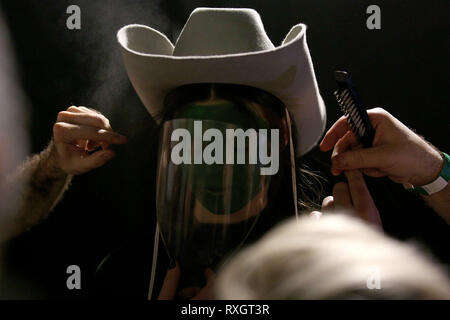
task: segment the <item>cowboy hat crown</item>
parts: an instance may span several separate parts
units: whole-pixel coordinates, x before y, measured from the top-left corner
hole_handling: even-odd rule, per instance
[[[207,8],[197,8],[190,16],[178,38],[173,53],[174,56],[206,56],[235,54],[261,51],[275,48],[266,34],[260,17],[256,11],[252,9],[236,9],[210,10]]]
[[[306,25],[298,24],[292,27],[280,46],[275,47],[267,35],[259,15],[254,9],[236,8],[198,8],[192,11],[174,46],[164,34],[150,27],[135,24],[122,27],[117,34],[128,75],[139,97],[152,116],[162,111],[164,98],[167,93],[181,85],[196,83],[231,83],[251,86],[267,91],[281,100],[287,108],[296,126],[297,155],[302,155],[316,145],[325,128],[326,116],[324,103],[320,95],[310,55],[306,42]]]

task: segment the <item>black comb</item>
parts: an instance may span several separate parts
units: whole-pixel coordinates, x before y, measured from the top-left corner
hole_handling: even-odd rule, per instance
[[[375,131],[369,119],[367,112],[362,103],[360,98],[355,89],[355,87],[348,73],[344,71],[335,71],[334,75],[338,88],[334,93],[341,110],[346,116],[350,127],[352,131],[357,137],[360,143],[365,147],[371,147],[374,139]]]

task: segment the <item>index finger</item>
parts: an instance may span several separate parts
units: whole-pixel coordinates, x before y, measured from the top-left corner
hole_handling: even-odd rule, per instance
[[[344,173],[346,177],[348,183],[349,189],[354,207],[357,211],[366,208],[369,204],[373,203],[373,201],[364,179],[362,173],[358,170],[345,170]]]
[[[123,144],[127,142],[126,137],[111,131],[96,128],[82,125],[78,125],[62,122],[56,122],[53,128],[55,136],[55,140],[58,139],[65,143],[71,143],[78,140],[89,140],[100,141],[105,142],[111,144]]]
[[[320,144],[320,150],[323,151],[327,151],[331,149],[332,149],[339,139],[343,137],[350,129],[349,125],[347,121],[346,116],[343,116],[337,120],[327,132],[324,137]]]
[[[380,227],[382,226],[381,219],[375,204],[369,190],[368,189],[362,173],[358,170],[345,170],[344,173],[347,179],[351,195],[354,208],[359,217],[368,222]]]

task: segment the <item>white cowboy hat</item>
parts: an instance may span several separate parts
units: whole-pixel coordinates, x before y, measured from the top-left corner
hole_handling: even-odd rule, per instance
[[[319,92],[310,55],[306,41],[306,25],[298,24],[292,27],[280,46],[275,47],[267,35],[259,15],[254,9],[230,8],[197,8],[190,15],[174,46],[166,36],[158,31],[147,26],[134,24],[125,26],[118,31],[117,37],[121,47],[128,75],[138,95],[150,114],[154,116],[161,111],[166,94],[178,86],[195,83],[229,83],[246,85],[265,90],[280,99],[288,109],[297,129],[297,156],[303,155],[316,145],[325,128],[326,118],[325,106]]]

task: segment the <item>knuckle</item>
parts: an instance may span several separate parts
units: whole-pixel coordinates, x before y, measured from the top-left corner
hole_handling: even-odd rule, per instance
[[[387,112],[386,110],[380,107],[376,107],[374,108],[373,108],[369,110],[371,113],[378,114],[386,114]]]
[[[74,112],[79,111],[79,108],[75,106],[69,106],[71,107],[67,108],[67,112],[68,111]]]
[[[347,121],[347,116],[344,115],[340,117],[337,121],[338,122],[342,122]]]
[[[391,117],[391,115],[388,111],[381,107],[376,107],[370,110],[369,109],[369,114],[374,115],[372,116],[383,118],[387,118]]]
[[[56,122],[53,126],[53,132],[57,134],[58,134],[65,131],[66,129],[66,125],[62,122]]]
[[[90,114],[89,116],[92,120],[95,125],[99,127],[103,127],[107,124],[106,123],[102,117],[101,115],[97,114]]]
[[[110,126],[109,120],[104,116],[101,114],[97,114],[97,116],[95,116],[99,119],[98,120],[104,127],[109,128]]]
[[[71,115],[70,111],[62,111],[58,113],[57,121],[63,121],[68,119],[72,116]]]
[[[84,115],[90,121],[93,126],[101,128],[108,128],[109,124],[108,120],[102,115],[97,113],[88,113]]]
[[[88,107],[84,106],[82,107],[88,111],[88,112],[96,114],[100,114],[101,116],[101,112],[93,108]]]
[[[331,157],[331,161],[333,166],[335,166],[338,158],[340,155],[335,149],[334,147]]]

